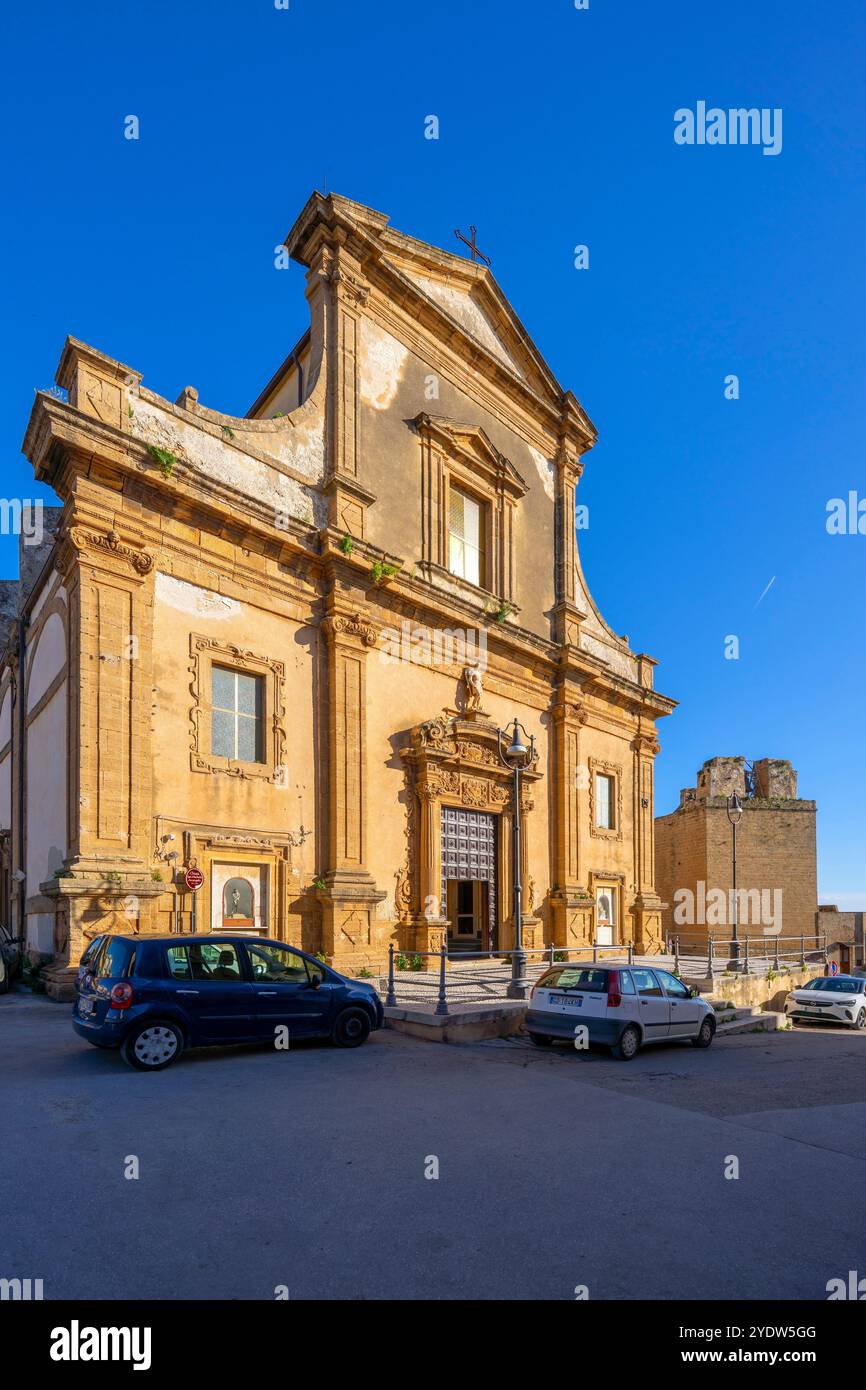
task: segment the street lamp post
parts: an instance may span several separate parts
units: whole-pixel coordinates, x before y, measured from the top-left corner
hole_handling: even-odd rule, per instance
[[[512,774],[513,810],[513,830],[512,835],[513,869],[512,877],[513,889],[514,943],[511,959],[511,979],[507,992],[509,998],[525,999],[530,985],[526,975],[526,955],[523,948],[522,929],[521,827],[521,773],[535,761],[534,735],[529,737],[529,746],[524,742],[526,731],[515,716],[510,736],[510,744],[504,748],[505,741],[509,736],[506,731],[497,730],[499,756],[502,763]]]
[[[732,932],[730,968],[739,969],[738,911],[737,880],[737,859],[736,855],[737,837],[737,827],[743,813],[743,807],[735,791],[728,797],[727,816],[732,828]]]

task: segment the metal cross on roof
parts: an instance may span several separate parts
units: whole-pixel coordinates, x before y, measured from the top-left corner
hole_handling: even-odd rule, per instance
[[[491,259],[479,249],[476,244],[476,226],[470,225],[471,240],[466,238],[459,229],[455,229],[455,236],[469,247],[473,263],[481,259],[489,268],[491,265]]]

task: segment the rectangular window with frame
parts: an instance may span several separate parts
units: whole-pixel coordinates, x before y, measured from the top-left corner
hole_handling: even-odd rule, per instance
[[[448,492],[449,509],[448,520],[449,560],[448,568],[451,573],[480,587],[485,584],[485,545],[486,509],[483,503],[452,485]]]
[[[264,682],[262,677],[214,664],[211,669],[212,683],[211,732],[211,755],[243,762],[263,762],[263,724]]]
[[[596,773],[595,783],[596,827],[600,829],[612,830],[616,829],[615,820],[615,777],[602,773]]]

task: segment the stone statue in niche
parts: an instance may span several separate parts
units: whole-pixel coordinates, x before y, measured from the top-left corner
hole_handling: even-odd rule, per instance
[[[481,666],[475,665],[464,667],[461,678],[464,689],[465,699],[465,710],[467,714],[475,713],[480,710],[483,691]]]

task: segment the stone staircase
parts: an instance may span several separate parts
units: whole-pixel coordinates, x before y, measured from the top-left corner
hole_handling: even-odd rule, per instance
[[[786,1015],[782,1012],[765,1010],[752,1006],[738,1007],[727,1004],[726,1001],[710,999],[715,1010],[717,1025],[716,1036],[720,1038],[740,1033],[782,1031],[786,1030],[790,1027]]]

